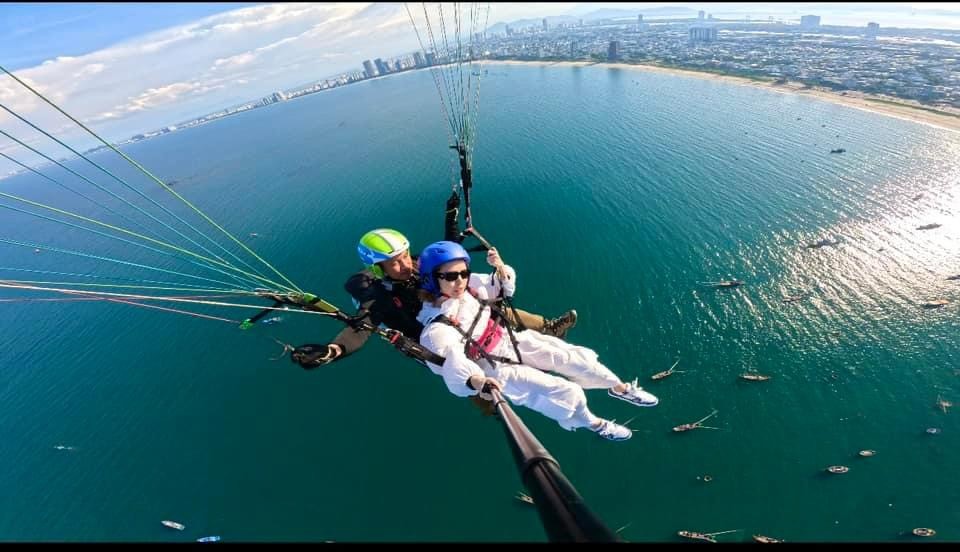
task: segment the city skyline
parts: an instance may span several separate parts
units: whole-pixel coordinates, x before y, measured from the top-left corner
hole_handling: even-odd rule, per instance
[[[49,41],[48,50],[38,52],[38,39],[57,34],[62,27],[89,20],[90,13],[72,13],[79,4],[62,5],[66,19],[58,19],[47,5],[4,5],[0,12],[9,10],[18,17],[5,18],[20,42],[12,42],[8,32],[3,57],[22,61],[20,67],[0,58],[0,63],[45,93],[56,103],[112,141],[117,141],[170,124],[343,73],[362,71],[361,61],[410,54],[420,48],[403,4],[377,3],[372,4],[210,4],[156,11],[156,6],[144,8],[156,28],[143,22],[94,28],[88,36],[77,35],[75,42]],[[602,10],[653,10],[665,6],[723,14],[749,9],[759,13],[772,6],[725,3],[672,3],[604,4],[546,3],[538,4],[491,4],[488,26],[529,18],[582,16]],[[45,128],[58,132],[72,131],[63,119],[7,77],[0,81],[0,102]],[[865,24],[870,5],[803,3],[776,7],[787,17],[821,8],[846,9],[863,14]],[[955,12],[960,23],[960,4],[887,4],[889,10],[930,10],[948,24]],[[29,6],[44,14],[44,24],[30,28]],[[118,8],[92,4],[93,12],[112,9],[136,15],[133,4]],[[125,31],[114,35],[119,41],[103,47],[105,30],[121,28]],[[4,128],[20,131],[8,116]],[[78,44],[90,44],[87,53]]]

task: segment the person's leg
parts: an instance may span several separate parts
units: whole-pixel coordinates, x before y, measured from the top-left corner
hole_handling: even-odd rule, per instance
[[[585,394],[582,388],[572,382],[529,366],[504,364],[498,364],[492,375],[502,384],[502,394],[513,403],[532,409],[558,422],[563,429],[572,430],[581,427],[599,426],[601,420],[592,414],[587,407]]]
[[[521,309],[515,309],[516,317],[514,314],[514,309],[509,308],[504,305],[502,308],[503,315],[507,322],[515,329],[519,328],[518,320],[522,324],[524,328],[540,332],[544,327],[546,323],[546,319],[542,316],[525,311]]]
[[[557,373],[573,381],[585,389],[603,389],[620,388],[624,385],[621,379],[598,360],[597,354],[591,349],[570,344],[554,337],[532,332],[517,333],[518,349],[524,363],[538,369]],[[507,340],[503,340],[498,346],[499,351],[494,354],[503,355],[508,350],[512,350],[512,344]]]
[[[522,323],[524,328],[563,339],[569,329],[575,325],[577,320],[577,315],[575,310],[568,311],[560,317],[553,319],[547,319],[541,315],[536,314],[520,309],[516,309],[516,315],[514,315],[514,310],[503,305],[503,313],[505,318],[512,328],[519,328],[518,321]]]

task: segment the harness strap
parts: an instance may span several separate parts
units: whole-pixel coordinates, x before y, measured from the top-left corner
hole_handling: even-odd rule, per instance
[[[484,358],[493,364],[495,362],[499,362],[507,364],[520,364],[518,361],[508,358],[490,354],[476,341],[472,339],[471,334],[466,332],[457,324],[444,315],[440,315],[433,319],[431,323],[437,322],[447,324],[453,328],[465,338],[465,354],[474,361],[480,358]],[[471,358],[471,349],[474,349],[476,356]]]

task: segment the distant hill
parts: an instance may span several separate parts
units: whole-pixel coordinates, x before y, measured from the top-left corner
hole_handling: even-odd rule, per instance
[[[697,11],[690,8],[669,6],[662,6],[662,7],[639,9],[604,8],[584,13],[581,17],[586,21],[590,21],[602,19],[611,19],[631,17],[635,17],[639,14],[646,16],[692,16],[696,15]]]
[[[691,8],[671,6],[662,6],[657,8],[635,9],[604,8],[588,11],[578,15],[576,10],[572,10],[573,15],[547,16],[546,20],[551,27],[561,24],[577,24],[581,18],[586,22],[592,22],[606,19],[635,18],[638,14],[642,14],[646,17],[651,16],[663,16],[694,17],[697,12]],[[487,33],[505,33],[506,24],[515,29],[521,29],[529,27],[540,27],[544,18],[529,18],[505,22],[499,22],[487,28]]]
[[[511,21],[506,23],[500,22],[487,28],[487,33],[504,33],[506,24],[515,29],[520,29],[533,26],[538,27],[542,26],[543,17],[539,18],[530,18]],[[574,24],[578,22],[580,18],[564,15],[559,16],[548,16],[545,18],[551,27],[561,24]]]

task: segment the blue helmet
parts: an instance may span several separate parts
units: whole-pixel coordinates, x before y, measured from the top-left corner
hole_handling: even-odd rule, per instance
[[[429,245],[424,249],[419,258],[419,269],[422,288],[431,293],[436,294],[440,293],[439,285],[434,273],[441,265],[456,260],[462,260],[470,267],[470,255],[460,244],[450,241],[440,241]]]

